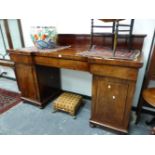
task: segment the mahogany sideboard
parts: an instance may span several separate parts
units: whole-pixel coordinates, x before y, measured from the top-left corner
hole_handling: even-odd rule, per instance
[[[91,112],[90,125],[97,125],[113,129],[124,133],[128,133],[128,128],[130,116],[131,107],[137,79],[139,68],[141,68],[143,64],[142,56],[139,56],[136,60],[132,61],[123,60],[117,59],[109,59],[91,58],[83,57],[76,54],[83,51],[88,50],[89,45],[90,37],[89,35],[65,35],[59,35],[59,45],[71,45],[70,48],[55,52],[45,51],[36,50],[35,48],[26,48],[14,50],[9,49],[9,52],[11,59],[15,64],[15,72],[17,80],[18,85],[22,95],[22,100],[28,101],[37,105],[42,106],[54,96],[61,90],[60,73],[60,68],[64,68],[83,71],[91,73],[93,75],[92,88],[92,95]],[[133,37],[133,46],[141,50],[142,49],[143,41],[145,36],[138,35]],[[96,42],[109,46],[111,42],[109,38],[101,36],[96,38]],[[118,45],[121,46],[125,46],[125,37],[122,37]]]

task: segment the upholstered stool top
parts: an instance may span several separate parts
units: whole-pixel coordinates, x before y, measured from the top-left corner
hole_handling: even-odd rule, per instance
[[[62,94],[54,101],[53,106],[54,110],[61,110],[69,113],[74,116],[78,107],[79,107],[82,101],[82,96],[76,94],[68,93],[66,93],[66,92]]]

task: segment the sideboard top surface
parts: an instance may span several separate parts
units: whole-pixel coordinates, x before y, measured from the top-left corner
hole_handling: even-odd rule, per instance
[[[142,67],[143,63],[143,56],[142,52],[141,54],[138,58],[131,61],[132,60],[113,59],[106,59],[94,57],[84,57],[78,54],[78,53],[86,51],[88,51],[89,47],[89,42],[90,40],[89,35],[85,35],[67,34],[60,34],[58,38],[59,38],[58,41],[59,45],[63,46],[67,46],[70,45],[70,47],[56,51],[46,50],[40,50],[34,47],[23,48],[19,49],[12,49],[8,50],[11,56],[12,55],[21,55],[39,57],[57,58],[60,59],[74,60],[86,62],[90,63],[110,65],[124,66],[138,68]],[[134,35],[133,38],[133,46],[137,49],[141,50],[145,36],[143,35]],[[97,37],[96,39],[97,43],[99,41],[100,43],[99,39],[103,39],[105,47],[110,45],[110,40],[107,39],[107,37]],[[122,41],[117,41],[120,43],[118,43],[120,47],[124,47],[126,46],[124,42],[123,44]],[[127,36],[124,36],[124,40],[125,38]]]

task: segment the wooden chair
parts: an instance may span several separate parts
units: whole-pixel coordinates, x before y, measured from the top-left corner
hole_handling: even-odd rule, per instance
[[[105,23],[109,23],[109,22],[113,24],[109,26],[110,25],[106,26],[102,25],[102,26],[97,25],[94,23],[94,19],[92,19],[91,22],[91,38],[90,49],[93,48],[94,44],[93,40],[94,36],[96,36],[102,33],[96,33],[95,34],[94,29],[99,28],[109,28],[111,29],[111,33],[103,33],[101,34],[112,36],[112,42],[113,56],[115,56],[116,49],[117,45],[117,41],[119,32],[128,32],[129,34],[128,38],[129,42],[128,45],[128,49],[131,50],[132,48],[132,36],[134,23],[134,19],[131,19],[131,20],[130,24],[120,24],[119,22],[124,20],[126,19],[97,19]],[[120,29],[123,27],[128,29],[122,29],[124,30]]]
[[[145,89],[142,93],[143,100],[145,101],[151,106],[155,108],[155,88],[149,88]],[[151,121],[147,122],[145,122],[149,125],[153,124],[155,122],[155,118],[154,117]]]
[[[149,57],[148,63],[146,69],[143,83],[141,91],[139,100],[136,112],[137,115],[136,124],[138,124],[140,120],[141,111],[143,110],[143,107],[145,107],[145,99],[143,99],[143,91],[144,93],[146,89],[146,93],[147,92],[149,84],[149,83],[151,80],[155,80],[155,68],[154,70],[155,66],[155,32],[154,30],[154,34],[153,38],[150,52]],[[147,100],[146,101],[147,103]]]

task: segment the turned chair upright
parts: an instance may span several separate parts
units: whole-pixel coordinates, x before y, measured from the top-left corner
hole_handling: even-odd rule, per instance
[[[113,56],[115,56],[115,54],[117,46],[117,40],[119,36],[118,37],[120,31],[121,32],[126,32],[130,33],[128,35],[128,49],[131,50],[132,48],[132,36],[134,23],[134,19],[131,19],[131,20],[130,24],[120,24],[119,22],[125,19],[97,19],[105,23],[112,23],[112,25],[104,26],[106,25],[96,25],[94,21],[94,19],[92,19],[91,22],[91,39],[90,48],[93,48],[94,44],[94,36],[100,35],[100,34],[104,35],[108,35],[112,37],[112,44]],[[111,32],[109,33],[104,33],[106,32],[100,33],[95,33],[95,31],[93,31],[97,28],[103,28],[101,29],[106,28],[111,29]],[[120,29],[122,28],[128,28],[126,29]]]

